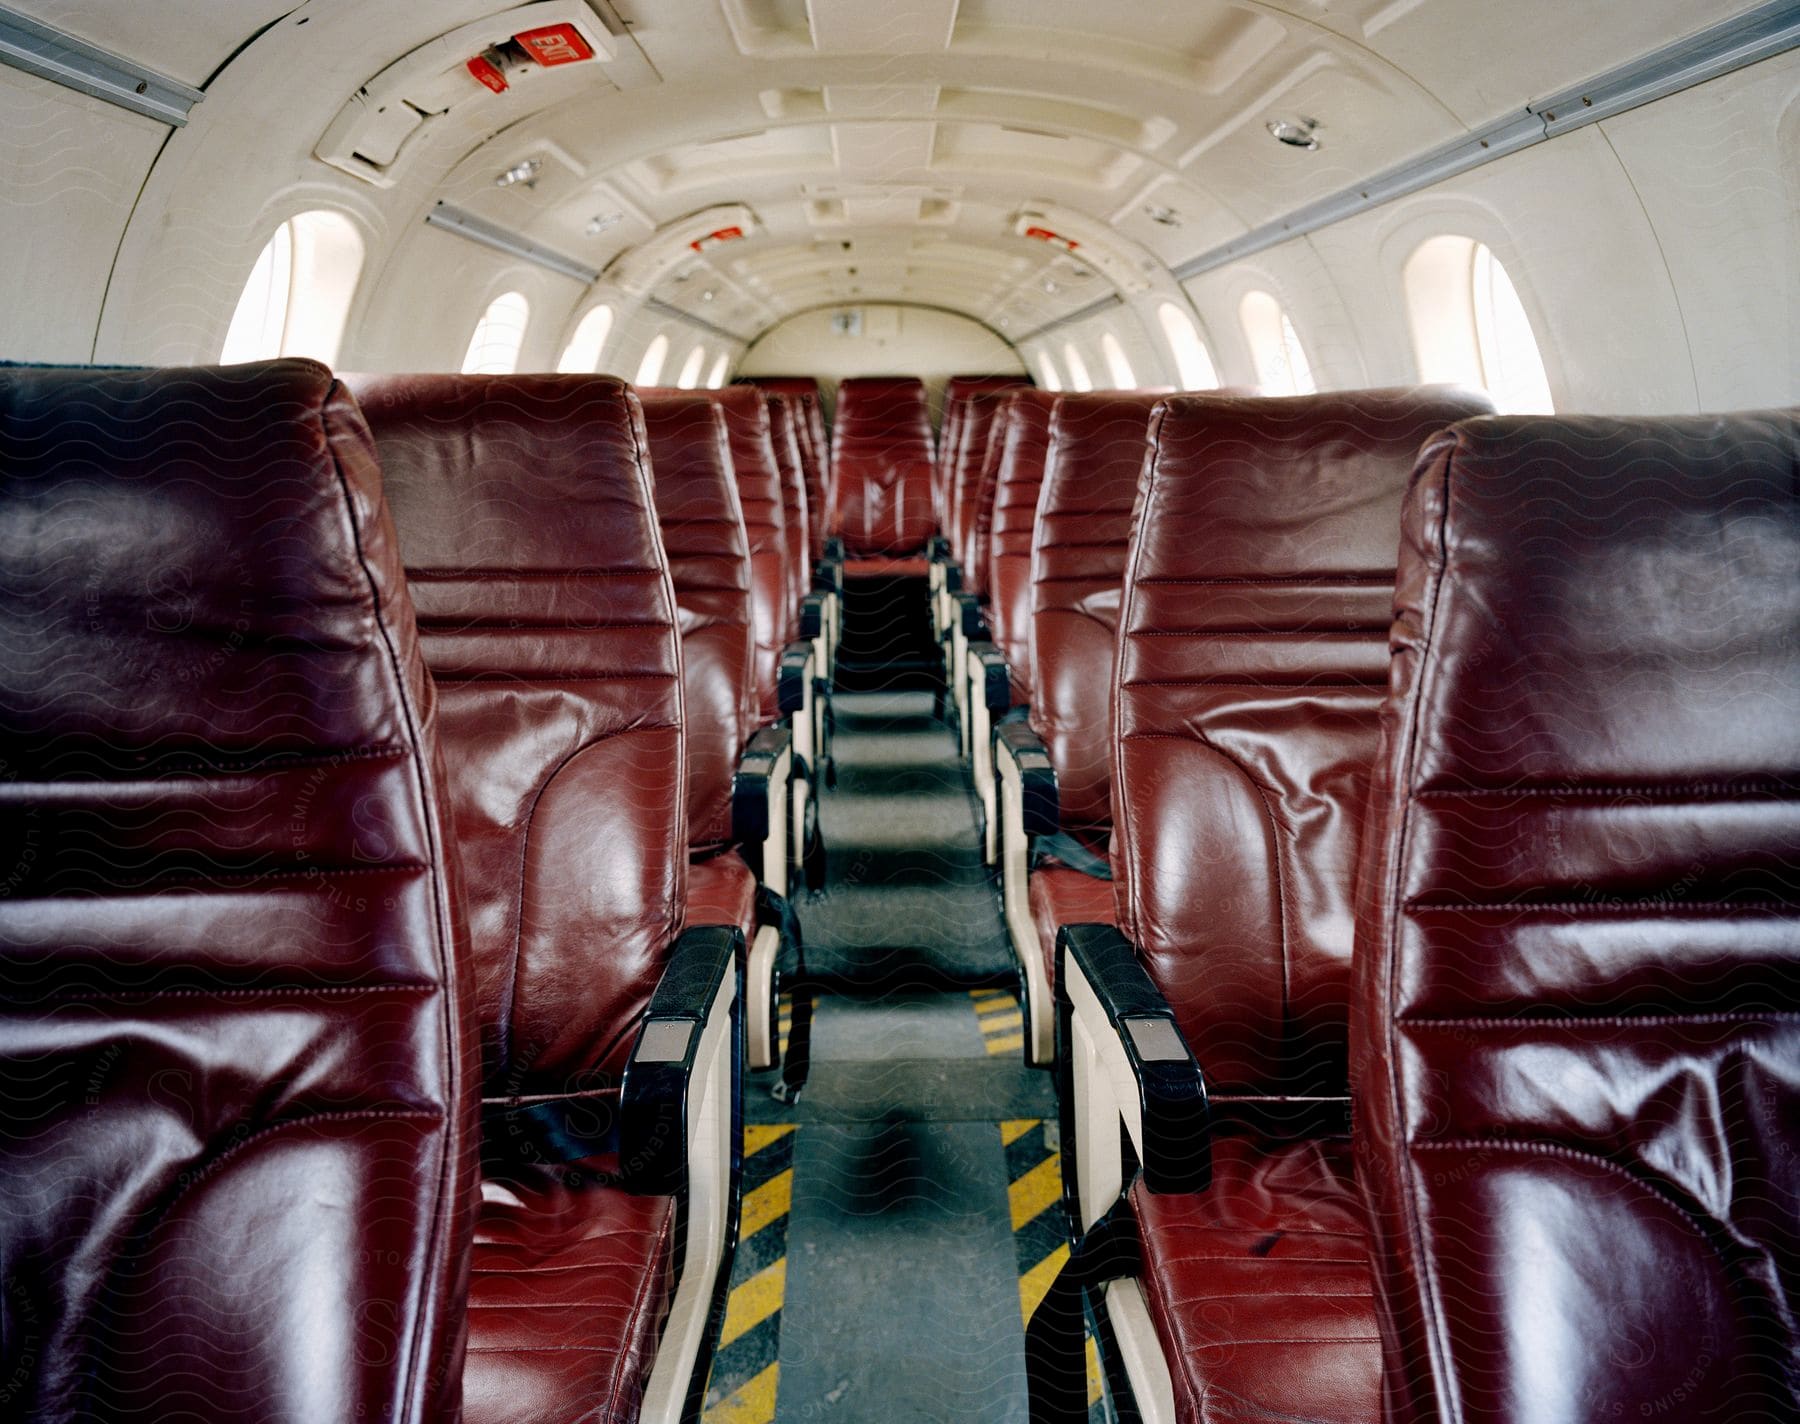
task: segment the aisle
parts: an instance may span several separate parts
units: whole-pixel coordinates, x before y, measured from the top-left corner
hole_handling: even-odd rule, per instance
[[[770,1099],[764,1077],[750,1080],[744,1225],[728,1315],[709,1393],[708,1424],[768,1424],[775,1421],[1025,1421],[1022,1320],[1061,1260],[1053,1102],[1048,1075],[1025,1068],[998,904],[978,859],[973,813],[948,729],[931,718],[928,693],[839,694],[838,787],[823,803],[832,874],[826,896],[801,908],[811,970],[826,982],[815,1026],[813,1081],[796,1109]]]

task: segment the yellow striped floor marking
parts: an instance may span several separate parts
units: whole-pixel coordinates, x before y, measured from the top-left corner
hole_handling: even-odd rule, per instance
[[[795,1131],[795,1124],[749,1124],[744,1127],[744,1155],[748,1157],[781,1140]]]
[[[1039,1120],[1029,1119],[1027,1120],[1006,1120],[999,1123],[1003,1147],[1011,1144],[1039,1125]]]
[[[727,1397],[706,1411],[706,1424],[772,1424],[775,1413],[780,1366],[778,1361],[770,1364]]]
[[[1023,1050],[1023,1016],[1018,1000],[1012,992],[1002,989],[978,989],[968,991],[977,1019],[986,1052],[991,1056]]]
[[[785,1286],[786,1257],[782,1258],[731,1290],[726,1313],[719,1340],[721,1349],[781,1308]]]
[[[791,1207],[793,1172],[790,1167],[767,1182],[745,1194],[742,1201],[739,1236],[741,1240],[747,1238],[771,1223],[787,1215]]]
[[[1008,1190],[1012,1229],[1016,1232],[1035,1218],[1040,1213],[1060,1201],[1062,1188],[1059,1156],[1052,1155],[1009,1184]]]
[[[1019,1283],[1023,1321],[1027,1324],[1069,1255],[1069,1247],[1065,1244],[1059,1246],[1045,1258],[1020,1277]]]

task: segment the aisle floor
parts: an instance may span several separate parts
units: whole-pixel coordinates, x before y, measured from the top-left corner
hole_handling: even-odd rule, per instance
[[[1049,1075],[1023,1066],[1021,1025],[996,893],[979,860],[974,812],[949,729],[932,717],[928,693],[838,694],[837,785],[821,806],[831,871],[825,895],[800,907],[811,975],[824,982],[815,1022],[812,1083],[792,1108],[769,1097],[770,1075],[753,1076],[748,1087],[744,1220],[726,1320],[708,1394],[707,1424],[768,1424],[772,1421],[1025,1421],[1023,1322],[1066,1254],[1058,1219],[1055,1111]]]

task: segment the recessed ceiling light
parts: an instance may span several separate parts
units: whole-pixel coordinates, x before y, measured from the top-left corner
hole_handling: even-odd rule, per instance
[[[714,290],[709,288],[702,291],[701,298],[703,302],[712,302],[715,298],[715,294]]]
[[[1284,145],[1308,151],[1315,151],[1322,145],[1316,133],[1322,125],[1315,119],[1303,116],[1291,119],[1277,119],[1269,121],[1266,126],[1268,132]]]
[[[1052,278],[1046,277],[1042,283],[1042,287],[1045,292],[1053,294],[1058,290],[1058,285]]]
[[[586,225],[585,231],[588,236],[598,236],[623,221],[624,215],[621,211],[611,213],[599,214],[590,219]]]
[[[505,188],[521,184],[529,188],[534,187],[543,166],[543,161],[535,156],[520,161],[497,175],[493,181],[496,188]]]
[[[1177,227],[1181,226],[1181,218],[1175,210],[1166,206],[1154,204],[1149,204],[1142,210],[1152,221],[1164,226]]]

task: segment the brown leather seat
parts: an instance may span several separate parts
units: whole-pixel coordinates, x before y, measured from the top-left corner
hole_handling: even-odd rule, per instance
[[[1002,422],[1002,445],[993,494],[987,579],[992,640],[1007,666],[1013,705],[1029,705],[1032,685],[1030,650],[1031,610],[1031,544],[1048,448],[1051,412],[1060,396],[1053,392],[1030,390],[1014,394]]]
[[[1347,1056],[1353,871],[1387,674],[1387,636],[1402,497],[1418,446],[1437,429],[1486,407],[1480,396],[1426,390],[1355,392],[1279,400],[1175,397],[1152,419],[1139,516],[1118,617],[1111,795],[1113,888],[1123,959],[1086,958],[1070,942],[1057,989],[1071,1004],[1127,1002],[1177,1029],[1161,1061],[1198,1061],[1213,1116],[1210,1185],[1141,1179],[1131,1194],[1144,1297],[1164,1361],[1177,1417],[1186,1424],[1228,1416],[1377,1424],[1380,1364],[1364,1224],[1348,1157]],[[1086,1183],[1106,1179],[1100,1163],[1118,1150],[1089,1109],[1075,1155]],[[1147,1125],[1139,1155],[1152,1164],[1172,1150]],[[1106,1025],[1077,1007],[1088,1041],[1105,1042]],[[1039,623],[1040,681],[1055,687]],[[1086,1221],[1108,1203],[1084,1198]]]
[[[0,1250],[6,1285],[1,1366],[8,1418],[50,1422],[191,1417],[210,1421],[445,1420],[459,1411],[468,1236],[474,1199],[477,1062],[453,856],[447,848],[436,699],[424,669],[368,432],[354,403],[322,366],[293,360],[218,370],[0,370],[6,470],[0,494],[0,747],[6,770],[0,829],[7,998],[0,1048],[10,1127],[0,1142]]]
[[[828,479],[830,449],[823,413],[823,402],[818,380],[812,377],[778,376],[740,377],[741,382],[786,398],[794,410],[796,434],[799,441],[808,510],[809,555],[814,561],[824,557],[829,513]]]
[[[833,524],[830,533],[842,540],[847,559],[920,556],[933,531],[932,487],[934,464],[932,431],[923,381],[902,377],[849,378],[840,383],[832,443]]]
[[[698,960],[717,981],[675,1011],[696,939],[683,935],[688,856],[682,668],[677,610],[658,530],[642,411],[628,386],[604,376],[440,376],[359,377],[384,469],[438,696],[480,1000],[489,1126],[470,1295],[466,1406],[470,1422],[635,1418],[647,1392],[664,1406],[695,1391],[706,1360],[703,1328],[723,1254],[724,1190],[691,1161],[680,1173],[646,1173],[642,1148],[619,1138],[632,1124],[627,1058],[647,1051],[660,1072],[666,1053],[645,1047],[649,1018],[673,1025],[716,1066],[695,1068],[694,1097],[716,1078],[721,1033],[728,1083],[736,1030],[720,1024],[742,939],[727,933],[723,953]],[[541,1113],[567,1105],[543,1135]]]
[[[970,401],[978,394],[1030,387],[1029,378],[1017,375],[976,375],[962,374],[949,377],[944,386],[937,462],[933,485],[933,510],[940,530],[948,535],[955,465],[960,455],[963,437],[963,423]]]
[[[1568,1419],[1774,1420],[1800,1418],[1800,1018],[1794,1013],[1800,924],[1800,411],[1657,420],[1547,417],[1474,420],[1438,437],[1422,454],[1405,513],[1386,743],[1372,809],[1354,973],[1358,1166],[1377,1241],[1389,1417],[1399,1423]]]
[[[808,502],[798,422],[794,405],[783,394],[764,392],[769,416],[771,441],[776,458],[783,500],[784,549],[790,619],[788,641],[798,638],[801,602],[811,589],[810,530],[811,511]]]

